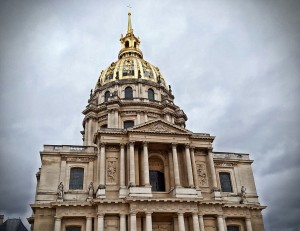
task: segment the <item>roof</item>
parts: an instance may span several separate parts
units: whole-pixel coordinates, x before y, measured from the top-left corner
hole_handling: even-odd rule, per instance
[[[22,222],[20,218],[14,218],[12,219],[8,219],[1,225],[0,226],[0,231],[28,231],[27,229]]]

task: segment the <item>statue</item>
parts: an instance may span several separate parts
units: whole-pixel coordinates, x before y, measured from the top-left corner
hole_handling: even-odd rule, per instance
[[[63,199],[64,193],[64,187],[62,182],[60,182],[60,185],[59,183],[57,191],[58,199]]]
[[[90,99],[92,97],[93,91],[91,88],[90,95]]]
[[[247,202],[246,199],[246,189],[243,185],[241,188],[241,199],[240,203],[243,204]]]
[[[93,198],[94,190],[93,182],[92,181],[89,185],[88,192],[88,196],[89,198]]]

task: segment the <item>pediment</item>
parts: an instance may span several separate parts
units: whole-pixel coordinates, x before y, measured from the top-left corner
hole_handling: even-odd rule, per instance
[[[157,120],[156,120],[137,125],[129,129],[128,130],[128,131],[139,132],[143,132],[160,133],[179,134],[193,134],[190,131],[168,122],[159,119]]]

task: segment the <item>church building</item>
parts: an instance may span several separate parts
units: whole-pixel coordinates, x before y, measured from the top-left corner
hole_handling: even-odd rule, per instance
[[[128,26],[126,35],[120,38],[121,48],[117,59],[102,71],[88,100],[88,104],[83,111],[83,145],[45,145],[40,155],[42,165],[36,175],[37,181],[35,200],[31,206],[33,213],[28,220],[33,231],[239,231],[264,231],[262,211],[265,207],[259,204],[249,154],[226,152],[214,152],[213,147],[214,136],[207,133],[195,133],[186,129],[187,115],[175,103],[171,88],[158,68],[144,59],[140,46],[140,40],[133,32],[130,13],[128,13]]]

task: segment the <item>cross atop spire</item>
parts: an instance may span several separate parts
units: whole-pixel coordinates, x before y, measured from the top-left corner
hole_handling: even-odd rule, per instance
[[[127,32],[128,34],[132,34],[133,32],[131,20],[131,8],[133,8],[129,5],[127,6],[128,8],[128,28]]]

